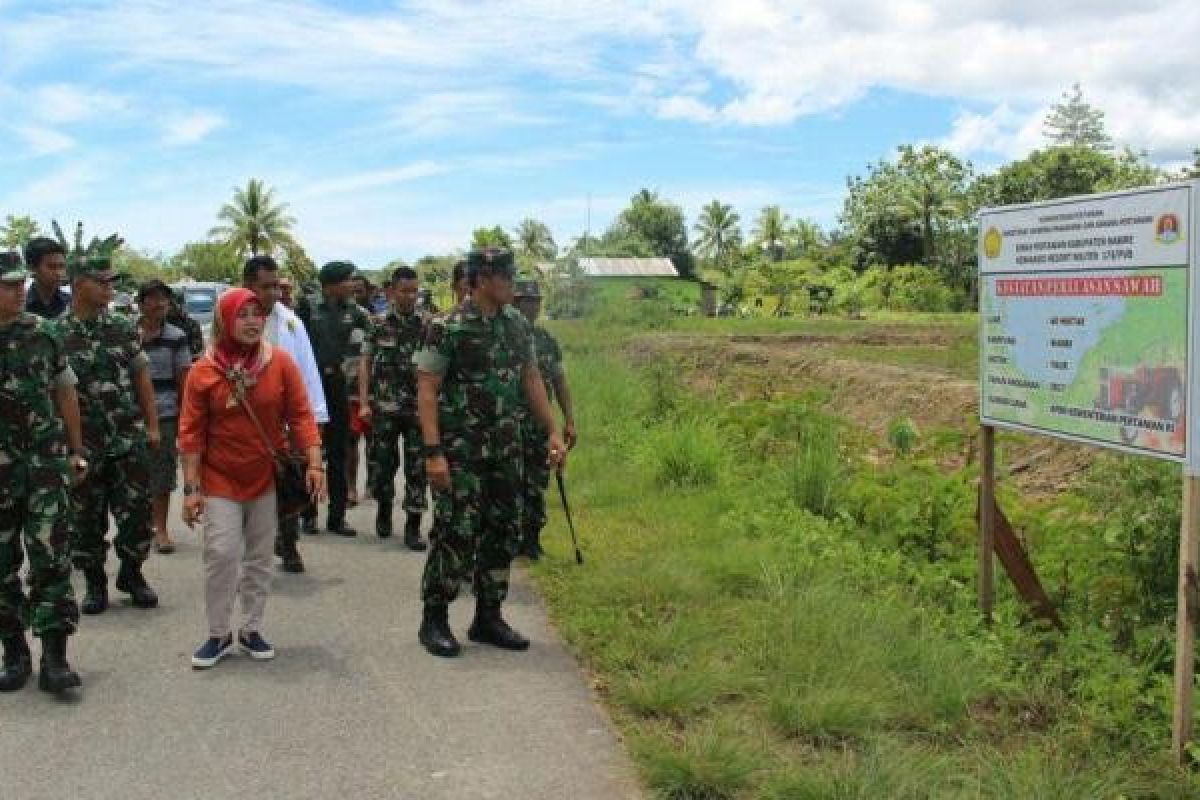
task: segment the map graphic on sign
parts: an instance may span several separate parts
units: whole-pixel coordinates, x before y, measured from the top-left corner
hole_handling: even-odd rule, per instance
[[[981,417],[984,423],[1013,427],[1182,461],[1188,457],[1189,311],[1192,290],[1187,226],[1191,219],[1191,186],[1183,185],[986,211],[980,217],[981,313]]]

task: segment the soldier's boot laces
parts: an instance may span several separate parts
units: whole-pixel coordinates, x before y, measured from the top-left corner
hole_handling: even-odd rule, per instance
[[[108,580],[107,575],[103,567],[93,567],[84,569],[86,585],[85,593],[81,608],[83,614],[94,615],[102,613],[107,610],[109,601],[108,594]]]
[[[448,607],[444,605],[424,605],[422,620],[419,632],[419,641],[430,654],[441,657],[453,657],[459,655],[461,648],[448,624]]]
[[[375,525],[377,535],[381,538],[389,538],[393,535],[392,516],[393,509],[391,501],[382,500],[378,500],[376,519]]]
[[[51,632],[42,637],[43,651],[40,666],[38,686],[43,691],[55,693],[82,686],[79,675],[71,669],[66,659],[66,651],[67,635],[62,632]]]
[[[405,529],[404,540],[406,546],[411,550],[420,552],[427,549],[426,543],[421,539],[420,530],[422,515],[418,512],[408,512]]]
[[[144,578],[140,566],[129,562],[124,562],[119,570],[115,585],[119,591],[129,594],[134,607],[150,609],[157,607],[159,600],[157,595]]]
[[[475,617],[468,631],[468,636],[471,641],[488,644],[504,649],[513,650],[526,650],[529,646],[529,640],[516,631],[503,619],[499,605],[477,601]]]
[[[32,673],[32,658],[27,641],[23,633],[3,637],[3,667],[0,671],[0,692],[11,692],[19,690],[25,685]]]

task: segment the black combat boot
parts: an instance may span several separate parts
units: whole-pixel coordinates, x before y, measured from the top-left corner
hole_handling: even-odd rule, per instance
[[[59,631],[44,634],[42,638],[43,652],[40,665],[39,678],[39,690],[56,693],[81,686],[81,681],[77,673],[72,670],[66,659],[66,651],[67,633]]]
[[[478,599],[475,617],[468,631],[468,637],[471,641],[488,644],[504,649],[513,650],[525,650],[529,647],[530,641],[510,627],[502,617],[499,604],[490,604]]]
[[[105,612],[108,607],[108,592],[107,575],[103,567],[84,568],[84,573],[86,584],[85,594],[81,607],[82,614],[95,615]]]
[[[159,600],[157,595],[147,582],[142,574],[140,565],[124,560],[119,570],[115,584],[119,591],[130,594],[133,606],[144,609],[151,609],[157,607]]]
[[[528,531],[522,539],[520,550],[520,554],[526,557],[531,561],[539,561],[544,552],[540,544],[540,531]]]
[[[444,605],[431,605],[425,604],[423,611],[422,621],[419,631],[419,641],[430,654],[441,657],[451,657],[458,656],[461,650],[460,646],[449,626],[448,619],[448,607]]]
[[[297,548],[298,534],[298,519],[294,516],[281,521],[279,525],[279,532],[275,540],[275,555],[281,559],[283,571],[294,574],[303,573],[306,569]]]
[[[411,550],[420,552],[426,550],[427,546],[420,536],[420,528],[422,516],[420,512],[408,512],[407,515],[404,538],[405,545]]]
[[[0,692],[12,692],[23,688],[32,673],[32,657],[23,632],[14,635],[3,637],[3,659],[0,671]]]
[[[381,538],[386,539],[391,537],[393,533],[392,518],[393,508],[391,500],[378,500],[376,519],[375,523],[377,535]]]
[[[346,537],[353,537],[357,536],[357,531],[346,524],[344,520],[339,520],[329,519],[325,528],[327,532],[333,534]]]

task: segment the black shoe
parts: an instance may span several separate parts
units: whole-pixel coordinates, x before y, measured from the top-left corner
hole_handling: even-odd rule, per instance
[[[0,671],[0,692],[11,692],[19,690],[25,685],[32,673],[32,657],[24,633],[20,633],[2,638],[3,646],[3,667]]]
[[[405,530],[404,539],[405,545],[411,550],[419,552],[427,549],[426,543],[422,541],[420,534],[421,514],[417,512],[408,512]]]
[[[66,647],[67,635],[62,632],[51,632],[42,637],[43,652],[40,665],[39,678],[39,690],[56,693],[81,686],[81,681],[77,673],[72,670],[66,659]]]
[[[305,566],[297,548],[296,542],[282,537],[277,536],[275,554],[282,559],[281,569],[285,572],[296,574],[305,572]]]
[[[424,605],[422,620],[419,632],[419,641],[430,654],[441,657],[454,657],[460,654],[461,648],[448,624],[448,609],[446,605]]]
[[[527,533],[523,538],[519,550],[519,554],[534,562],[539,561],[544,552],[540,544],[540,533]]]
[[[353,537],[357,536],[357,531],[347,525],[343,520],[336,523],[329,521],[326,526],[326,532],[345,537]]]
[[[98,615],[107,610],[109,601],[108,594],[107,576],[103,567],[85,568],[84,573],[86,584],[85,594],[81,606],[82,613],[88,615]]]
[[[157,607],[159,602],[158,596],[146,581],[139,566],[126,562],[120,568],[115,584],[119,591],[130,594],[133,606],[144,609],[151,609]]]
[[[468,631],[468,638],[472,641],[488,644],[507,650],[526,650],[530,644],[529,640],[511,628],[501,615],[499,605],[493,606],[478,602],[475,617]]]
[[[378,503],[375,526],[377,535],[381,538],[385,539],[389,538],[393,535],[392,516],[393,509],[391,501],[379,501]]]
[[[316,524],[316,520],[312,518],[301,517],[299,523],[299,532],[310,535],[314,535],[320,532]]]

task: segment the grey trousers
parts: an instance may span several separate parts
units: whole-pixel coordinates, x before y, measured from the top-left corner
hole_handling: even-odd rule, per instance
[[[232,631],[231,620],[235,595],[240,596],[244,621],[240,629],[249,632],[259,631],[270,586],[274,538],[277,526],[275,493],[273,489],[259,497],[245,502],[210,496],[205,498],[204,515],[204,561],[206,578],[205,591],[206,611],[210,636],[223,638]]]

